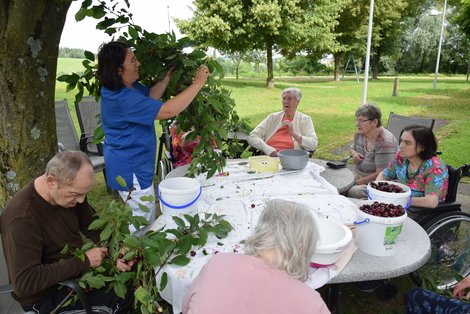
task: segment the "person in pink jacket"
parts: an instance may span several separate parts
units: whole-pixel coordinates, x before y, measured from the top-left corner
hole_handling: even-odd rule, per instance
[[[318,292],[303,283],[309,278],[309,264],[318,240],[318,232],[310,210],[303,205],[293,202],[275,199],[268,202],[265,209],[261,214],[257,225],[254,234],[245,241],[245,256],[231,253],[220,253],[211,258],[193,282],[187,292],[183,302],[183,314],[199,314],[222,313],[227,314],[244,313],[263,314],[290,313],[295,314],[314,313],[321,314],[330,312]]]

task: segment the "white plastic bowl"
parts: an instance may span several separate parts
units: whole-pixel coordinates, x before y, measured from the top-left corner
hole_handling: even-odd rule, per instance
[[[352,242],[352,233],[350,229],[343,225],[335,222],[330,219],[324,219],[316,218],[319,235],[319,240],[314,254],[312,257],[311,262],[319,265],[330,265],[335,263],[340,258],[341,254]]]

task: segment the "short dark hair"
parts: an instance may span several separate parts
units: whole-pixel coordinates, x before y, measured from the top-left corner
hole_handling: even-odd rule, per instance
[[[437,149],[437,142],[434,134],[431,129],[423,126],[415,125],[411,125],[404,128],[400,135],[400,143],[401,141],[401,136],[405,131],[410,132],[415,140],[417,146],[420,146],[424,149],[418,155],[422,160],[426,160],[431,158],[436,155]]]
[[[116,91],[124,87],[124,83],[121,76],[119,75],[118,71],[122,66],[126,57],[127,51],[130,47],[126,43],[120,42],[111,42],[101,45],[98,55],[98,65],[97,76],[100,86],[104,86],[111,90]]]
[[[382,116],[380,108],[379,108],[373,103],[369,103],[363,105],[356,110],[355,114],[356,118],[360,116],[368,117],[367,118],[368,120],[372,120],[376,119],[378,121],[377,126],[378,127],[382,126],[381,119]]]

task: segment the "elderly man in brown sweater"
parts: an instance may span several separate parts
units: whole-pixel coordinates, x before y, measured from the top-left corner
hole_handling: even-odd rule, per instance
[[[81,152],[68,151],[59,153],[49,161],[44,174],[30,182],[9,201],[0,219],[0,229],[9,278],[14,290],[13,296],[21,305],[25,311],[33,311],[39,313],[50,313],[66,298],[68,292],[66,288],[59,289],[58,283],[79,276],[91,268],[100,266],[108,252],[106,247],[95,247],[86,251],[84,261],[74,256],[65,256],[60,253],[66,244],[73,248],[82,248],[82,234],[96,243],[99,241],[99,232],[87,230],[93,219],[94,209],[87,203],[86,195],[95,185],[95,177],[92,164],[86,155]],[[101,289],[86,294],[91,306],[104,306],[113,310],[113,313],[126,313],[132,304],[132,293],[128,293],[125,299],[121,299],[112,292]],[[80,301],[59,309],[56,313],[81,308]],[[118,260],[117,267],[122,271],[130,270],[131,265],[126,264],[124,260]]]

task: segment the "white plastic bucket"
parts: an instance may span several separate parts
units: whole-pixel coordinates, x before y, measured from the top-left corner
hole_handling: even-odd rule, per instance
[[[200,196],[202,191],[202,187],[198,180],[192,178],[182,177],[176,177],[174,178],[168,178],[161,181],[157,187],[157,195],[160,201],[162,214],[171,216],[188,214],[193,215],[197,212],[197,205],[196,203]]]
[[[395,217],[379,217],[368,214],[359,209],[362,204],[372,203],[372,201],[360,202],[357,210],[357,217],[359,221],[355,222],[356,226],[356,246],[365,253],[376,256],[391,256],[395,254],[396,250],[396,244],[403,227],[403,223],[407,217],[406,210],[403,216]]]
[[[370,186],[370,182],[367,186],[367,191],[368,199],[392,204],[399,205],[406,209],[410,206],[412,197],[411,194],[411,189],[407,186],[403,184],[396,182],[388,182],[388,183],[396,185],[402,188],[404,192],[402,193],[398,193],[386,192],[375,189]],[[385,181],[375,181],[376,183],[381,182],[387,182]]]

